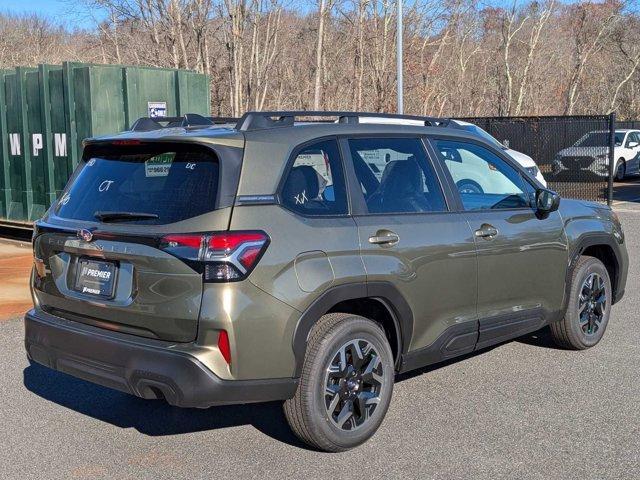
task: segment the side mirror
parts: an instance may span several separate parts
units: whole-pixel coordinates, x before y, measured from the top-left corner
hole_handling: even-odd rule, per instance
[[[560,203],[560,196],[556,192],[542,188],[541,188],[536,191],[536,209],[538,214],[543,215],[547,215],[552,212],[558,210]]]
[[[635,148],[639,146],[640,145],[639,143],[635,141],[632,141],[628,143],[628,148]]]

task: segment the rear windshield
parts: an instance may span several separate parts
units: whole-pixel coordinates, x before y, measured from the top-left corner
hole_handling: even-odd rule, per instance
[[[125,222],[139,224],[168,224],[194,217],[215,210],[219,176],[219,163],[214,153],[202,147],[169,145],[158,147],[116,149],[97,151],[86,158],[58,203],[56,214],[62,218],[93,221]]]

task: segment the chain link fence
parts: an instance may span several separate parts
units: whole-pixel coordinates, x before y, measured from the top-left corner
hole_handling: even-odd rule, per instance
[[[461,119],[481,127],[508,148],[524,153],[535,161],[551,189],[557,191],[561,196],[610,203],[612,195],[612,181],[613,169],[609,169],[615,121],[615,115],[576,116],[522,117],[482,117]]]
[[[640,121],[636,120],[632,120],[634,121],[617,121],[616,124],[616,128],[623,129],[636,129],[640,130]]]

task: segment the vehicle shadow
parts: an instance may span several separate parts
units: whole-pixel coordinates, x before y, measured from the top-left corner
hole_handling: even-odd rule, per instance
[[[25,388],[45,399],[80,413],[121,428],[134,428],[141,433],[151,436],[163,436],[214,430],[245,425],[250,425],[269,437],[299,448],[310,449],[291,432],[284,417],[280,402],[257,404],[213,407],[208,409],[188,409],[173,407],[161,400],[146,400],[75,378],[33,363],[23,370]]]
[[[534,346],[551,349],[558,350],[563,350],[563,348],[557,345],[552,338],[550,328],[547,326],[539,330],[515,339],[515,341],[529,345]]]
[[[548,325],[539,330],[511,340],[484,348],[470,353],[449,359],[438,363],[400,374],[396,375],[395,382],[398,383],[448,366],[486,353],[503,345],[513,342],[517,342],[538,347],[559,350],[563,350],[553,342]]]
[[[251,425],[262,433],[276,440],[307,450],[312,449],[299,440],[291,431],[285,420],[280,402],[212,407],[208,409],[188,409],[173,407],[161,400],[146,400],[75,378],[74,377],[33,363],[23,370],[24,384],[27,389],[40,397],[77,412],[121,428],[133,428],[143,434],[151,436],[165,436],[214,430],[245,425]],[[499,344],[436,364],[405,373],[397,375],[395,381],[400,382],[425,374],[485,353],[502,345]],[[552,341],[548,327],[513,340],[530,345],[548,348],[558,348]]]
[[[488,352],[501,345],[500,344],[487,347],[483,349],[465,354],[446,360],[440,362],[403,373],[397,374],[395,377],[395,383],[399,383],[440,369],[466,360]]]

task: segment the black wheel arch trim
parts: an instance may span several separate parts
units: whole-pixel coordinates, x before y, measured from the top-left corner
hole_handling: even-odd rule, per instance
[[[610,247],[613,251],[616,264],[615,273],[615,278],[611,278],[613,295],[612,304],[620,300],[625,290],[620,288],[620,276],[623,270],[622,257],[619,244],[612,235],[605,233],[586,233],[579,236],[575,241],[569,257],[569,264],[566,275],[565,290],[565,303],[563,313],[566,309],[571,286],[570,284],[571,278],[577,261],[586,249],[590,247],[604,245]]]
[[[404,297],[392,283],[381,281],[372,282],[358,282],[339,285],[329,288],[323,293],[303,312],[296,325],[293,337],[293,349],[295,360],[295,368],[294,377],[298,377],[301,373],[307,348],[307,340],[312,328],[319,319],[336,305],[344,301],[368,298],[379,301],[387,310],[393,320],[396,331],[398,357],[396,361],[397,366],[402,355],[406,353],[410,343],[413,331],[413,316],[411,308]]]

